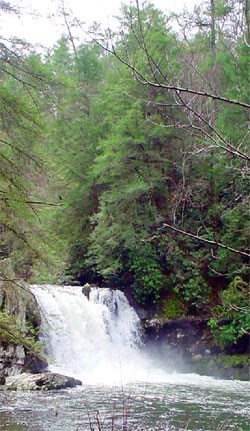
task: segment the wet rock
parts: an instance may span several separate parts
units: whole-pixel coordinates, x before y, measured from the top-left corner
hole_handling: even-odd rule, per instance
[[[213,342],[213,338],[210,330],[207,325],[208,319],[192,318],[183,318],[172,320],[155,318],[146,321],[144,324],[145,332],[145,339],[151,342],[166,345],[173,349],[177,349],[185,358],[192,360],[193,355],[204,355],[206,351],[211,350],[211,346]]]
[[[202,360],[203,356],[200,354],[196,354],[198,355],[193,355],[192,357],[192,361],[195,362],[200,362]]]
[[[250,367],[250,359],[248,354],[238,355],[229,355],[222,354],[218,355],[204,356],[199,362],[193,363],[193,367],[192,371],[204,375],[209,375],[225,379],[232,379],[249,381],[250,373],[249,375]]]
[[[5,259],[0,262],[0,310],[4,312],[9,315],[13,315],[17,317],[21,327],[24,326],[27,321],[34,327],[39,327],[41,321],[39,308],[35,298],[29,288],[21,279],[17,279],[14,273],[12,268],[10,259]]]
[[[29,352],[26,352],[24,365],[22,371],[23,372],[27,372],[36,374],[37,373],[45,372],[47,370],[48,364],[46,360],[44,359],[39,358],[39,357],[32,354],[29,354]]]
[[[156,318],[152,319],[148,319],[144,321],[145,342],[149,349],[155,351],[162,360],[173,364],[181,372],[193,372],[204,375],[210,375],[222,378],[246,380],[249,379],[249,359],[245,359],[244,354],[248,357],[249,344],[244,336],[231,350],[215,344],[216,342],[208,325],[208,318],[183,317],[178,319],[173,320]]]
[[[0,311],[3,307],[4,303],[4,298],[3,293],[0,292]]]
[[[32,390],[36,391],[41,390],[45,391],[50,390],[56,390],[68,388],[72,388],[82,384],[82,382],[71,377],[54,373],[48,373],[33,374],[29,373],[25,373],[14,376],[10,376],[6,377],[5,384],[5,388],[9,390]]]
[[[0,347],[0,376],[13,375],[17,374],[23,371],[25,360],[25,354],[23,346],[3,345],[1,346]]]
[[[89,300],[89,297],[91,289],[91,285],[88,283],[87,283],[83,286],[82,291],[82,292]]]
[[[14,316],[18,324],[20,330],[26,329],[26,324],[33,329],[38,329],[40,325],[41,321],[40,311],[36,300],[28,285],[25,284],[21,279],[17,279],[12,268],[11,261],[8,257],[7,259],[0,260],[0,311],[10,316]],[[26,371],[35,372],[39,372],[41,368],[46,369],[47,363],[38,359],[35,355],[28,351],[22,344],[11,342],[11,340],[2,336],[0,343],[0,376],[9,376],[21,373]]]

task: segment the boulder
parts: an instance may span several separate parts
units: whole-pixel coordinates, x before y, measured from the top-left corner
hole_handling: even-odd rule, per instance
[[[91,285],[88,283],[86,283],[82,288],[82,292],[87,298],[88,300],[89,298],[89,297],[91,289]]]
[[[35,374],[27,373],[23,373],[18,375],[6,377],[5,384],[5,389],[12,390],[32,390],[36,391],[41,390],[41,391],[65,389],[66,388],[72,388],[82,384],[82,382],[71,377],[55,373],[45,372],[46,373]]]

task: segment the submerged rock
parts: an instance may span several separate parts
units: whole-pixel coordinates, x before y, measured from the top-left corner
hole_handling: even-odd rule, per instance
[[[42,391],[51,390],[56,390],[68,388],[72,388],[82,384],[82,382],[71,377],[54,373],[45,372],[47,373],[34,374],[28,373],[24,373],[19,375],[6,377],[5,384],[5,388],[11,390],[44,390]]]

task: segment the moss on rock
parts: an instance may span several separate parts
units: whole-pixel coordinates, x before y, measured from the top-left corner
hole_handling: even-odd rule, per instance
[[[235,380],[249,380],[250,360],[249,355],[245,354],[237,355],[230,355],[220,354],[207,357],[203,357],[200,362],[193,364],[193,371],[201,374],[208,375],[216,376],[222,378],[230,379]]]
[[[46,366],[45,365],[41,351],[41,346],[37,341],[37,332],[39,328],[41,320],[38,305],[34,296],[27,285],[21,280],[16,278],[12,268],[10,259],[0,260],[0,374],[5,376],[22,372],[30,368],[31,364],[35,372],[34,364],[40,367]]]

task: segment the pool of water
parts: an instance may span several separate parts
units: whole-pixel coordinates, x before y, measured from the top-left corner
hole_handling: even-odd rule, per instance
[[[248,382],[218,380],[208,377],[193,375],[171,374],[168,382],[160,383],[133,383],[122,386],[88,385],[69,390],[42,392],[0,392],[0,430],[9,431],[109,431],[177,431],[185,430],[202,431],[249,431],[250,409],[249,411],[250,386]]]

